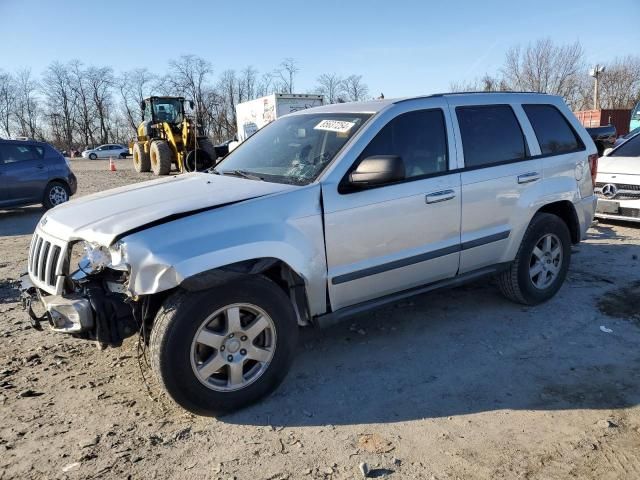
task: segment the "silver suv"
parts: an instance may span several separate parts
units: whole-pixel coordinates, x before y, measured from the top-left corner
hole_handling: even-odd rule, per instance
[[[453,94],[324,106],[285,116],[260,130],[207,173],[192,173],[134,185],[80,198],[51,210],[38,225],[31,244],[24,296],[35,327],[45,319],[53,330],[115,346],[138,331],[149,344],[153,370],[168,394],[183,407],[198,414],[216,414],[245,406],[270,392],[282,381],[292,361],[300,326],[323,326],[401,298],[465,282],[486,275],[496,275],[501,291],[513,301],[533,305],[550,299],[562,285],[570,265],[571,245],[580,242],[592,221],[596,203],[593,189],[597,158],[596,146],[560,98],[542,94],[495,93],[491,94]]]

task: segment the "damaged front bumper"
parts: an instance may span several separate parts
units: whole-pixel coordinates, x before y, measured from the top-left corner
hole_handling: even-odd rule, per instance
[[[105,345],[120,346],[123,339],[132,335],[137,331],[137,324],[134,314],[134,307],[124,301],[124,295],[105,291],[101,282],[90,283],[84,286],[82,293],[74,293],[59,295],[50,295],[33,285],[28,273],[20,276],[20,286],[22,303],[29,316],[31,325],[37,330],[43,330],[42,324],[47,323],[52,331],[69,334],[75,337],[97,341]]]
[[[77,334],[91,331],[95,326],[94,315],[89,300],[79,295],[74,294],[69,296],[55,295],[42,295],[39,289],[33,285],[27,272],[20,277],[20,285],[22,305],[29,315],[32,326],[38,330],[42,330],[41,323],[46,321],[52,330],[63,333]]]

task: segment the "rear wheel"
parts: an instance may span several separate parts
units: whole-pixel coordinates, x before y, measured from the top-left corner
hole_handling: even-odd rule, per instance
[[[68,186],[64,183],[55,181],[48,184],[45,189],[43,199],[43,205],[45,209],[49,209],[68,201],[70,197],[70,190]]]
[[[508,269],[498,275],[498,284],[503,294],[508,298],[516,302],[528,305],[533,305],[546,301],[555,295],[562,285],[566,277],[570,262],[571,252],[571,239],[569,230],[564,221],[555,215],[546,213],[540,213],[535,215],[526,231],[515,260]]]
[[[151,144],[150,153],[150,162],[153,173],[158,176],[161,175],[166,175],[170,173],[173,160],[173,153],[168,143],[163,140],[156,140]]]
[[[133,162],[134,168],[138,173],[150,171],[151,167],[150,161],[149,157],[145,151],[143,143],[139,142],[136,142],[133,147]]]
[[[167,299],[156,317],[151,334],[150,347],[153,370],[168,395],[184,408],[196,414],[215,415],[241,408],[260,399],[275,389],[284,378],[293,359],[298,335],[298,327],[291,301],[276,284],[262,276],[251,276],[210,290],[199,292],[178,292]]]

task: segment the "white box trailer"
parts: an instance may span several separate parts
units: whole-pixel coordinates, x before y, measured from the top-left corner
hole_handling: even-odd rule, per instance
[[[236,106],[237,128],[237,138],[240,143],[264,126],[272,121],[285,115],[297,111],[323,105],[323,95],[295,94],[274,94],[238,104]]]

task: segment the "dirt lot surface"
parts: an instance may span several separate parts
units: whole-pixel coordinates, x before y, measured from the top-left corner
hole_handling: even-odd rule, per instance
[[[148,368],[139,368],[134,337],[120,349],[97,350],[91,343],[31,329],[19,305],[16,279],[25,268],[29,239],[42,211],[35,207],[0,212],[0,479],[52,478],[327,479],[362,478],[358,465],[366,463],[372,477],[397,479],[512,478],[640,479],[640,260],[640,228],[604,223],[591,228],[589,240],[575,248],[568,280],[554,300],[532,309],[504,301],[490,281],[421,296],[323,331],[307,331],[302,335],[297,360],[283,385],[271,397],[252,407],[219,419],[190,416],[163,397]],[[118,173],[107,172],[106,161],[73,160],[81,195],[149,178],[133,173],[129,160],[118,161]]]

